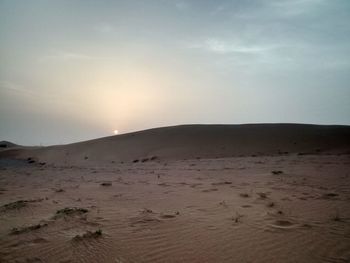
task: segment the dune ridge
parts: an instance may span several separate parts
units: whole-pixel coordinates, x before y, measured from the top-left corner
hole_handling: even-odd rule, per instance
[[[287,124],[260,124],[256,125],[190,125],[159,128],[71,144],[46,147],[28,147],[18,146],[0,150],[0,262],[175,262],[303,262],[307,263],[330,262],[349,262],[350,258],[350,166],[349,127]]]
[[[155,157],[165,159],[219,158],[255,155],[276,155],[286,153],[306,154],[315,153],[347,153],[350,149],[350,126],[332,125],[288,124],[243,124],[241,125],[185,125],[157,128],[91,140],[72,144],[43,147],[18,147],[2,151],[0,157],[9,157],[22,159],[33,158],[40,162],[71,165],[79,165],[101,163],[127,162]]]

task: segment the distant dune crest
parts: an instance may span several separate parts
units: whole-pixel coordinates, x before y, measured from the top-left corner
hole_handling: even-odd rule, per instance
[[[284,124],[246,124],[244,125],[186,125],[157,128],[115,136],[107,137],[73,144],[44,147],[30,148],[26,147],[4,150],[0,153],[0,157],[5,158],[9,156],[21,159],[31,158],[39,162],[67,165],[89,165],[105,163],[111,164],[119,162],[147,161],[159,159],[223,158],[227,157],[265,155],[293,154],[350,153],[350,126],[330,125]],[[0,142],[9,148],[17,145],[7,142]]]
[[[19,145],[12,143],[8,141],[0,141],[0,149],[16,147]]]

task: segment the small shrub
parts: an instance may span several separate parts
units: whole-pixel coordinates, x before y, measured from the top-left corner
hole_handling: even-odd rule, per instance
[[[266,199],[267,198],[267,194],[262,192],[256,194],[262,199]]]
[[[77,235],[72,239],[75,241],[80,241],[84,239],[93,238],[98,238],[102,236],[102,231],[103,230],[99,229],[94,232],[90,231],[88,231],[82,235]]]
[[[168,214],[165,214],[161,215],[161,218],[168,219],[173,218],[176,216],[174,215]]]
[[[235,222],[235,223],[239,223],[240,222],[242,217],[244,216],[242,215],[237,212],[236,211],[236,215],[234,216],[232,216],[231,220]]]
[[[277,170],[273,170],[271,173],[275,175],[283,174],[283,171]]]
[[[338,222],[342,221],[342,217],[341,219],[338,209],[336,212],[336,213],[332,218],[333,221]]]
[[[43,201],[45,199],[40,198],[38,199],[20,200],[6,204],[0,207],[0,211],[4,211],[11,210],[20,209],[26,206],[27,206],[28,203],[37,202]]]
[[[12,228],[10,234],[15,235],[16,235],[28,232],[39,229],[43,227],[45,227],[49,225],[45,223],[46,224],[38,224],[25,227],[16,228]]]
[[[28,157],[27,160],[27,162],[31,164],[31,163],[35,163],[35,161],[32,157]]]
[[[145,208],[140,212],[143,214],[150,214],[154,212],[150,209],[146,208]]]
[[[328,194],[324,194],[323,197],[323,198],[328,199],[330,199],[338,196],[338,194],[334,193],[326,193]]]
[[[273,202],[269,202],[267,205],[267,207],[274,207],[275,205],[275,203]]]
[[[14,202],[12,202],[4,205],[1,207],[5,210],[11,210],[18,209],[22,208],[26,206],[28,202],[27,200],[19,200]]]
[[[102,230],[101,229],[97,229],[99,230],[95,231],[95,233],[97,236],[101,236],[102,234]]]
[[[112,183],[110,182],[104,182],[99,185],[103,186],[112,186]]]
[[[80,215],[84,214],[88,212],[88,209],[82,208],[78,208],[74,207],[70,208],[68,207],[56,211],[56,213],[54,217],[54,219],[56,219],[60,217],[69,216]]]
[[[225,201],[224,200],[220,202],[219,205],[226,207],[227,207],[227,205]]]

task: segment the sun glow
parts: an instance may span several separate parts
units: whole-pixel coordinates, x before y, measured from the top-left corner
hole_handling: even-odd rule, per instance
[[[117,134],[118,136],[119,132],[118,130],[114,130],[113,132],[116,136]]]

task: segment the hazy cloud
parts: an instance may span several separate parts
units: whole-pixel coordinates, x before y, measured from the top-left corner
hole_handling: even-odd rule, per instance
[[[114,27],[109,23],[105,22],[100,22],[102,23],[99,23],[93,27],[94,30],[101,33],[110,33],[114,31]]]
[[[215,38],[208,38],[210,39],[206,39],[203,43],[199,43],[189,44],[188,47],[190,48],[199,49],[220,54],[239,53],[256,54],[260,54],[271,50],[276,47],[272,46],[266,46],[250,45],[238,44],[233,42],[225,41]]]
[[[6,81],[6,80],[4,81],[0,81],[0,90],[8,91],[18,93],[22,95],[35,96],[35,93],[25,88],[24,86],[17,83],[10,81]]]
[[[176,8],[181,11],[183,11],[189,9],[190,5],[189,2],[181,1],[177,1],[175,4]]]
[[[89,55],[81,53],[74,52],[58,51],[53,51],[55,52],[51,52],[47,55],[45,55],[39,58],[39,62],[48,61],[62,61],[81,60],[98,60],[109,59],[109,58],[94,56]]]
[[[311,12],[315,11],[315,8],[321,7],[327,2],[324,0],[270,0],[265,2],[269,8],[275,9],[275,14],[278,14],[284,16],[293,16],[304,15]]]

